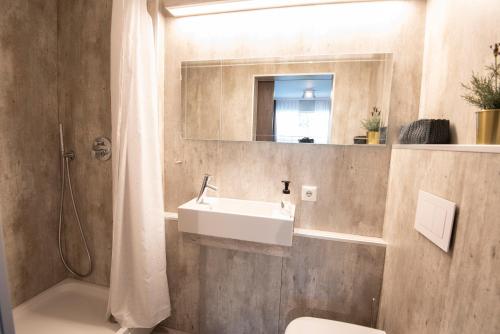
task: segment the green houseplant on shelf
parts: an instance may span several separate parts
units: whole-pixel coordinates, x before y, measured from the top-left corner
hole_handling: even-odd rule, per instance
[[[361,121],[362,127],[367,130],[367,144],[379,144],[380,140],[381,115],[380,111],[377,107],[373,107],[371,114],[370,112],[370,117],[366,119]]]
[[[492,65],[486,67],[487,73],[485,76],[479,76],[473,73],[469,84],[461,84],[469,92],[462,97],[472,105],[481,109],[476,112],[476,144],[500,144],[500,65],[498,62],[498,57],[500,53],[500,43],[496,43],[489,47],[493,50],[494,62]]]

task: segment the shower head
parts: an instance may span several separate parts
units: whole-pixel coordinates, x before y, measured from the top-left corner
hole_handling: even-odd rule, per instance
[[[63,127],[62,123],[59,123],[59,129],[60,145],[60,151],[63,155],[64,153],[64,142],[63,131]]]

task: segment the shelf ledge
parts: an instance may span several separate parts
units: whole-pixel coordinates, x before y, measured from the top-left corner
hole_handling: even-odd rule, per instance
[[[316,230],[299,228],[294,228],[294,236],[298,236],[319,239],[350,243],[371,245],[383,247],[387,247],[387,244],[382,238],[357,235],[334,232]]]
[[[395,144],[391,147],[394,149],[401,149],[420,150],[443,151],[465,152],[484,153],[491,153],[500,154],[500,145],[473,145],[451,144]]]
[[[167,220],[174,221],[178,221],[178,214],[174,212],[165,212],[165,219]]]
[[[341,233],[325,231],[309,229],[299,228],[294,228],[294,236],[304,237],[316,239],[326,240],[349,243],[372,245],[377,246],[386,247],[387,243],[381,238],[375,237],[371,237],[358,235]],[[178,214],[174,212],[165,212],[165,219],[172,221],[178,221]]]

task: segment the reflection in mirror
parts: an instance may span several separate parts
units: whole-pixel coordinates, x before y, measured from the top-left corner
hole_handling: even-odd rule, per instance
[[[331,133],[332,103],[333,74],[304,75],[293,75],[263,76],[257,76],[255,80],[256,89],[256,96],[254,104],[256,108],[256,141],[272,141],[286,143],[313,143],[326,144],[330,142]]]
[[[182,97],[184,116],[184,137],[189,139],[216,140],[220,139],[219,135],[220,129],[221,84],[222,78],[221,64],[218,60],[213,62],[201,62],[182,68]]]
[[[363,54],[357,55],[234,60],[198,61],[182,62],[182,95],[184,122],[184,138],[189,139],[239,141],[268,141],[284,143],[305,143],[350,145],[354,143],[366,143],[367,130],[362,127],[362,122],[369,118],[375,107],[380,111],[380,124],[375,143],[385,144],[385,135],[387,126],[392,75],[392,54]]]

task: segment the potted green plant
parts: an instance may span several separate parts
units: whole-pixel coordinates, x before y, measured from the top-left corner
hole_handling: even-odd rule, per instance
[[[476,144],[500,144],[500,64],[498,64],[498,57],[500,53],[500,43],[496,43],[489,47],[493,50],[494,64],[486,67],[487,72],[486,76],[478,76],[473,72],[472,77],[469,84],[461,84],[469,92],[462,97],[472,105],[481,109],[476,112]]]
[[[381,124],[381,112],[377,107],[373,107],[371,114],[370,112],[370,117],[366,119],[361,121],[362,127],[367,130],[367,144],[379,144],[380,138],[380,132],[379,132]]]

